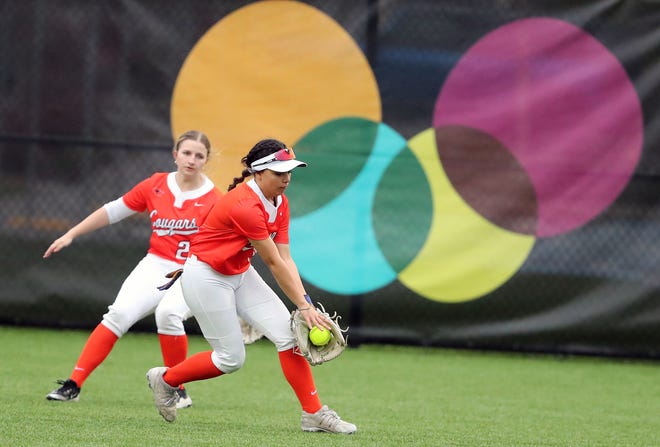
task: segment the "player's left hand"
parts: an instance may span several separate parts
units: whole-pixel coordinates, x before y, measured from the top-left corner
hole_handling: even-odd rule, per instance
[[[297,345],[295,352],[305,357],[311,365],[318,365],[338,357],[344,350],[346,346],[346,340],[343,334],[349,328],[343,329],[338,324],[340,317],[336,312],[331,316],[325,312],[323,306],[319,303],[320,309],[315,308],[303,311],[297,309],[292,312],[290,321],[290,325],[296,339]],[[332,336],[330,340],[326,345],[320,346],[316,346],[311,343],[309,339],[310,328],[314,326],[323,327],[331,332]],[[313,317],[304,314],[309,314],[316,315],[317,319],[313,319]],[[313,321],[315,322],[311,327],[309,323]]]

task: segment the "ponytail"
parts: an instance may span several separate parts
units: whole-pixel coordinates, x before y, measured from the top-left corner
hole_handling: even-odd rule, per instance
[[[272,139],[264,139],[255,144],[246,156],[241,159],[241,163],[247,168],[242,171],[241,177],[235,177],[232,184],[229,185],[227,191],[230,191],[235,188],[238,184],[243,182],[246,178],[254,174],[254,172],[250,167],[251,163],[264,156],[276,152],[281,149],[286,148],[286,145],[278,140]]]
[[[227,191],[230,191],[235,188],[238,184],[242,183],[245,179],[246,178],[252,175],[252,171],[248,169],[244,169],[241,174],[241,177],[236,177],[233,179],[233,183],[228,186]]]

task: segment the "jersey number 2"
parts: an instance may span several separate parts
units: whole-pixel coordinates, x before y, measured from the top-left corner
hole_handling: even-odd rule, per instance
[[[180,242],[179,242],[175,257],[178,259],[182,260],[186,260],[188,254],[190,250],[190,241],[182,241]]]

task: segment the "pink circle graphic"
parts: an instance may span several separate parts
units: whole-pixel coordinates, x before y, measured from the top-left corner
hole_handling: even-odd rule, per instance
[[[618,59],[594,37],[574,25],[553,18],[532,18],[512,22],[486,35],[467,51],[449,75],[437,99],[433,119],[440,161],[452,184],[464,200],[485,218],[508,230],[544,237],[565,233],[586,224],[610,205],[628,183],[640,158],[643,142],[643,119],[640,102],[634,87]]]

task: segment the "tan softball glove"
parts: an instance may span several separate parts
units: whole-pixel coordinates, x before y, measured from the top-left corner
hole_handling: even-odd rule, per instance
[[[329,332],[330,337],[326,343],[322,336],[319,345],[315,344],[310,339],[310,330],[301,311],[296,309],[292,312],[290,320],[290,327],[297,341],[297,348],[293,351],[300,355],[302,355],[313,367],[336,358],[346,349],[346,339],[343,334],[349,329],[342,329],[339,325],[340,316],[335,312],[332,316],[328,314],[320,303],[316,311],[325,316],[331,328],[322,332]],[[323,334],[327,337],[328,334]]]

